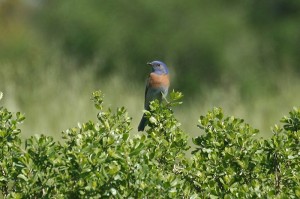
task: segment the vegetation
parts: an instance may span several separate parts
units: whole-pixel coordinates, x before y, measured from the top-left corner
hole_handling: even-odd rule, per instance
[[[283,127],[275,126],[273,130],[273,136],[268,140],[257,139],[253,136],[259,132],[241,119],[225,116],[220,108],[215,108],[204,116],[200,116],[198,128],[205,132],[193,139],[195,147],[190,156],[185,156],[191,147],[188,143],[187,135],[180,127],[180,123],[174,116],[172,109],[181,103],[182,93],[172,92],[170,102],[160,105],[157,100],[151,103],[151,110],[146,112],[150,122],[145,134],[141,134],[130,137],[131,127],[131,120],[123,106],[115,111],[104,108],[102,93],[98,91],[93,93],[93,100],[98,112],[96,122],[79,123],[77,127],[71,128],[62,133],[63,142],[55,142],[52,137],[43,135],[35,136],[25,140],[25,149],[22,145],[18,125],[24,121],[25,117],[20,113],[13,114],[3,107],[0,108],[0,143],[1,147],[0,168],[1,175],[0,180],[1,197],[8,198],[124,198],[142,198],[146,197],[171,198],[283,198],[300,198],[300,159],[299,155],[300,123],[300,110],[294,107],[289,116],[282,119]]]
[[[299,109],[292,110],[289,116],[282,119],[282,127],[276,124],[270,132],[270,126],[293,106],[299,106],[300,90],[299,68],[300,18],[300,0],[248,0],[208,1],[150,0],[125,2],[120,0],[108,1],[75,1],[46,0],[42,1],[2,0],[0,6],[0,171],[1,198],[24,198],[51,197],[56,198],[139,197],[156,195],[156,197],[225,198],[286,198],[299,198]],[[158,105],[155,101],[148,115],[151,122],[146,134],[137,134],[136,127],[142,114],[144,87],[144,80],[150,71],[144,63],[156,59],[165,61],[170,69],[171,89],[180,90],[186,95],[184,106],[177,106],[180,100],[180,93],[173,93],[169,104]],[[93,100],[98,109],[94,109],[86,100],[86,96],[100,88],[106,95],[106,109],[102,103],[102,93],[94,93]],[[68,129],[79,121],[87,121],[97,114],[97,118],[86,123],[79,123],[77,127]],[[246,120],[249,124],[238,118],[223,116],[223,110],[230,115],[235,115]],[[26,113],[26,122],[21,126],[25,116],[19,112]],[[201,114],[198,126],[194,125]]]

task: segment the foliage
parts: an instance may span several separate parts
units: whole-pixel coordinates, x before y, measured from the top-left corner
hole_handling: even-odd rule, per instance
[[[193,114],[195,119],[199,114],[190,107],[196,107],[200,110],[208,110],[213,105],[228,110],[231,114],[240,116],[265,133],[287,107],[295,105],[300,95],[299,63],[300,59],[300,35],[299,21],[300,17],[300,1],[290,0],[203,1],[191,0],[187,2],[176,0],[155,1],[151,0],[128,2],[119,0],[109,1],[96,1],[26,0],[1,0],[0,5],[0,67],[1,89],[7,96],[3,101],[7,108],[24,112],[30,116],[22,127],[23,136],[42,131],[57,138],[60,129],[66,129],[76,121],[86,121],[94,115],[93,110],[88,110],[91,106],[85,102],[85,97],[94,89],[99,88],[107,93],[112,104],[117,104],[117,100],[124,105],[134,116],[139,110],[133,104],[142,103],[140,99],[144,88],[144,80],[150,69],[144,64],[150,60],[159,59],[165,61],[170,68],[171,86],[185,92],[187,105],[178,114],[178,118]],[[183,126],[187,131],[195,132],[194,125],[189,125],[181,119]],[[121,102],[119,96],[128,94],[127,88],[131,88],[129,96],[123,97]],[[57,115],[64,116],[64,120],[60,120]]]
[[[199,121],[200,123],[199,127],[205,131],[204,135],[200,136],[193,140],[197,147],[193,152],[192,169],[189,176],[193,176],[195,183],[203,196],[231,198],[268,198],[288,196],[291,198],[298,198],[300,193],[299,188],[300,179],[299,174],[299,138],[300,140],[299,116],[300,110],[295,108],[290,114],[290,117],[285,117],[281,120],[284,124],[285,131],[280,127],[274,126],[274,134],[270,140],[255,139],[258,130],[252,128],[241,119],[230,117],[224,117],[221,109],[215,108],[205,116],[201,116]]]
[[[226,117],[220,108],[215,108],[199,119],[199,128],[205,133],[193,139],[195,146],[192,153],[188,155],[189,146],[187,134],[181,130],[180,124],[174,117],[173,107],[181,104],[182,93],[172,91],[170,102],[160,104],[154,100],[150,106],[151,110],[145,112],[149,122],[149,127],[144,134],[131,135],[131,119],[123,106],[115,111],[103,107],[103,94],[98,91],[93,93],[92,99],[99,112],[96,122],[79,123],[77,127],[71,128],[62,133],[63,142],[54,141],[52,137],[37,135],[25,140],[26,145],[22,146],[18,125],[26,118],[20,113],[13,114],[3,107],[0,108],[0,143],[1,147],[0,166],[0,195],[5,198],[150,198],[154,197],[163,198],[267,198],[286,198],[300,198],[300,172],[299,149],[300,129],[299,125],[300,117],[300,110],[296,108],[290,112],[290,116],[282,118],[283,128],[276,125],[273,129],[274,134],[272,138],[267,140],[257,139],[258,130],[254,129],[242,120],[234,117]]]

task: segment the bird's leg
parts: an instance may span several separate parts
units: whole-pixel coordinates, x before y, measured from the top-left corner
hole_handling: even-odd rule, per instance
[[[169,102],[166,98],[166,97],[162,91],[161,93],[163,98],[167,103],[168,105],[169,103]]]

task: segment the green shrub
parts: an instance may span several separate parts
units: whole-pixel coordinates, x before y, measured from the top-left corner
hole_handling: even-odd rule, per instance
[[[180,127],[180,123],[175,119],[172,107],[181,104],[182,93],[172,92],[170,102],[159,104],[157,100],[151,103],[151,110],[145,112],[149,122],[149,127],[144,134],[131,135],[131,120],[123,106],[115,111],[105,109],[103,105],[103,95],[98,91],[93,93],[93,100],[96,107],[99,111],[96,122],[90,121],[69,129],[62,133],[63,142],[54,141],[52,137],[41,135],[26,139],[23,146],[20,137],[21,131],[16,126],[26,118],[20,113],[13,114],[3,107],[0,108],[0,143],[1,147],[0,164],[0,196],[6,198],[154,198],[269,198],[300,198],[300,163],[299,159],[300,119],[300,110],[295,108],[289,116],[282,119],[283,127],[275,126],[273,130],[274,134],[272,138],[267,140],[257,139],[258,130],[252,128],[241,119],[225,116],[220,108],[215,108],[200,118],[198,127],[205,133],[193,139],[194,144],[192,154],[188,155],[189,151],[188,136]]]

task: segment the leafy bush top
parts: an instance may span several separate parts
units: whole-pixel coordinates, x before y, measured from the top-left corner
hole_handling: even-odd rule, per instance
[[[154,197],[161,198],[264,198],[300,198],[300,163],[299,158],[300,144],[300,110],[294,107],[289,116],[282,119],[283,127],[275,125],[273,129],[274,135],[268,140],[258,139],[255,135],[259,132],[242,120],[234,117],[226,117],[220,108],[215,108],[204,116],[200,116],[198,128],[205,132],[192,140],[194,144],[192,153],[188,155],[189,146],[187,134],[180,128],[180,124],[175,118],[171,108],[181,103],[182,93],[172,92],[170,102],[161,104],[157,101],[151,102],[151,111],[146,111],[146,115],[149,120],[149,127],[144,134],[130,135],[131,129],[131,119],[123,106],[115,111],[104,109],[102,92],[98,91],[93,93],[93,100],[96,107],[99,111],[96,122],[90,121],[69,129],[62,133],[63,142],[55,142],[51,136],[37,135],[25,140],[25,146],[22,146],[18,125],[26,118],[20,113],[13,114],[3,107],[0,108],[0,195],[5,198],[150,198]]]

